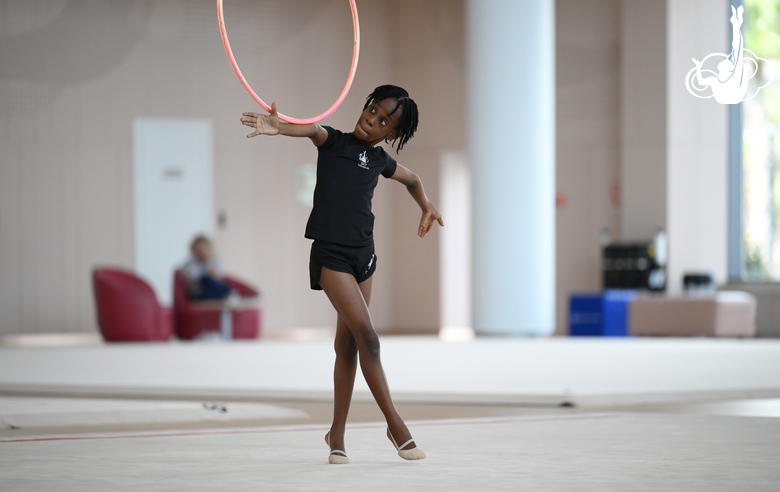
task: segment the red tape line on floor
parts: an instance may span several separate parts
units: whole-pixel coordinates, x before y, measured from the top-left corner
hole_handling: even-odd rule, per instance
[[[172,437],[183,437],[274,433],[292,432],[325,431],[329,430],[330,426],[320,426],[267,428],[250,430],[219,431],[181,432],[145,434],[82,436],[46,437],[12,439],[0,440],[0,443],[14,443],[37,442],[100,440],[157,438]],[[491,419],[451,420],[410,422],[409,427],[427,427],[465,425],[488,425],[514,423],[530,423],[555,421],[597,420],[612,418],[616,418],[616,415],[608,414],[553,417],[516,418]],[[385,428],[386,424],[375,423],[373,424],[362,424],[348,425],[348,429],[364,429]]]

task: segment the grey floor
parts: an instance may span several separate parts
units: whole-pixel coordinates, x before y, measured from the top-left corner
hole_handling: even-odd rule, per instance
[[[291,414],[283,418],[171,424],[157,423],[39,427],[0,430],[0,489],[12,491],[42,490],[83,491],[126,490],[405,490],[599,490],[686,490],[726,490],[775,491],[780,480],[780,399],[642,406],[607,411],[595,409],[462,405],[398,405],[419,444],[429,454],[426,460],[408,463],[400,459],[386,438],[376,405],[357,402],[352,409],[346,447],[352,461],[350,465],[329,465],[323,437],[331,417],[328,403],[274,402],[271,406],[288,409]],[[235,404],[225,403],[229,415]]]
[[[419,462],[401,461],[385,436],[382,417],[374,403],[360,397],[353,403],[346,439],[350,465],[328,465],[324,437],[332,414],[324,380],[305,388],[303,384],[323,373],[311,364],[330,365],[328,344],[267,344],[239,346],[0,348],[0,491],[210,490],[251,491],[398,490],[667,491],[776,491],[780,482],[780,386],[777,382],[780,344],[697,340],[663,341],[490,341],[461,346],[401,339],[386,343],[388,379],[407,392],[396,404],[428,458]],[[429,360],[422,377],[409,371],[403,358],[425,352]],[[240,386],[229,378],[236,367],[266,374]],[[575,407],[556,405],[562,387],[572,389]],[[205,361],[223,370],[202,378],[195,370]],[[455,368],[457,360],[467,361],[469,369],[442,374],[441,367]],[[186,375],[174,387],[169,367]],[[214,388],[234,382],[230,392],[214,392]],[[280,398],[284,388],[294,388],[293,398]],[[491,381],[495,386],[486,392],[479,381]],[[144,372],[126,373],[143,361]],[[202,401],[209,394],[222,398],[218,401]],[[232,360],[233,367],[213,363]],[[515,388],[531,388],[526,396]],[[156,375],[166,369],[166,379]]]

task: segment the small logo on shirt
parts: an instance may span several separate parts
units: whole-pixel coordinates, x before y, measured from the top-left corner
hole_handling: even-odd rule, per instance
[[[359,160],[360,162],[358,166],[364,169],[369,169],[369,168],[368,164],[369,160],[367,156],[367,151],[363,151],[359,156]]]

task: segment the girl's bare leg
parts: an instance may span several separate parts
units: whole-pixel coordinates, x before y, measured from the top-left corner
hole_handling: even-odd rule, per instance
[[[345,321],[338,315],[337,328],[334,346],[336,354],[336,358],[334,370],[334,407],[333,422],[330,431],[330,442],[332,449],[345,450],[344,443],[344,432],[352,396],[357,366],[358,354],[358,347],[355,339]],[[363,297],[367,306],[370,302],[372,278],[370,278],[359,285]]]
[[[353,337],[356,344],[361,369],[367,384],[386,420],[389,428],[397,443],[401,444],[412,438],[411,434],[394,407],[380,359],[380,343],[372,324],[367,302],[360,286],[352,275],[323,268],[320,277],[320,284],[338,313],[339,320],[343,320]],[[342,385],[350,387],[348,394],[351,399],[351,388],[354,381],[354,371],[352,377],[336,382],[336,386]],[[332,449],[343,449],[336,446],[337,435],[333,434],[331,438]],[[336,398],[344,398],[344,392],[336,391]],[[344,402],[336,401],[334,406],[340,409]],[[414,447],[413,443],[404,449],[410,449]],[[343,445],[343,430],[340,437]],[[342,415],[346,421],[346,411]],[[337,372],[339,362],[337,354]],[[349,399],[345,406],[349,407]],[[366,288],[370,290],[370,283]],[[334,425],[336,419],[334,413]]]

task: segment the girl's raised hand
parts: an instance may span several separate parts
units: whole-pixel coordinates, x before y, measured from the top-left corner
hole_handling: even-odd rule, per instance
[[[242,124],[256,130],[252,133],[247,135],[247,139],[253,137],[260,135],[277,135],[280,131],[280,122],[277,111],[275,101],[271,106],[271,110],[270,114],[266,115],[250,112],[243,113],[243,117],[241,119]]]
[[[440,226],[444,226],[443,220],[441,215],[433,204],[429,200],[426,209],[423,213],[420,222],[418,230],[418,236],[422,238],[429,232],[434,222],[438,222]]]

